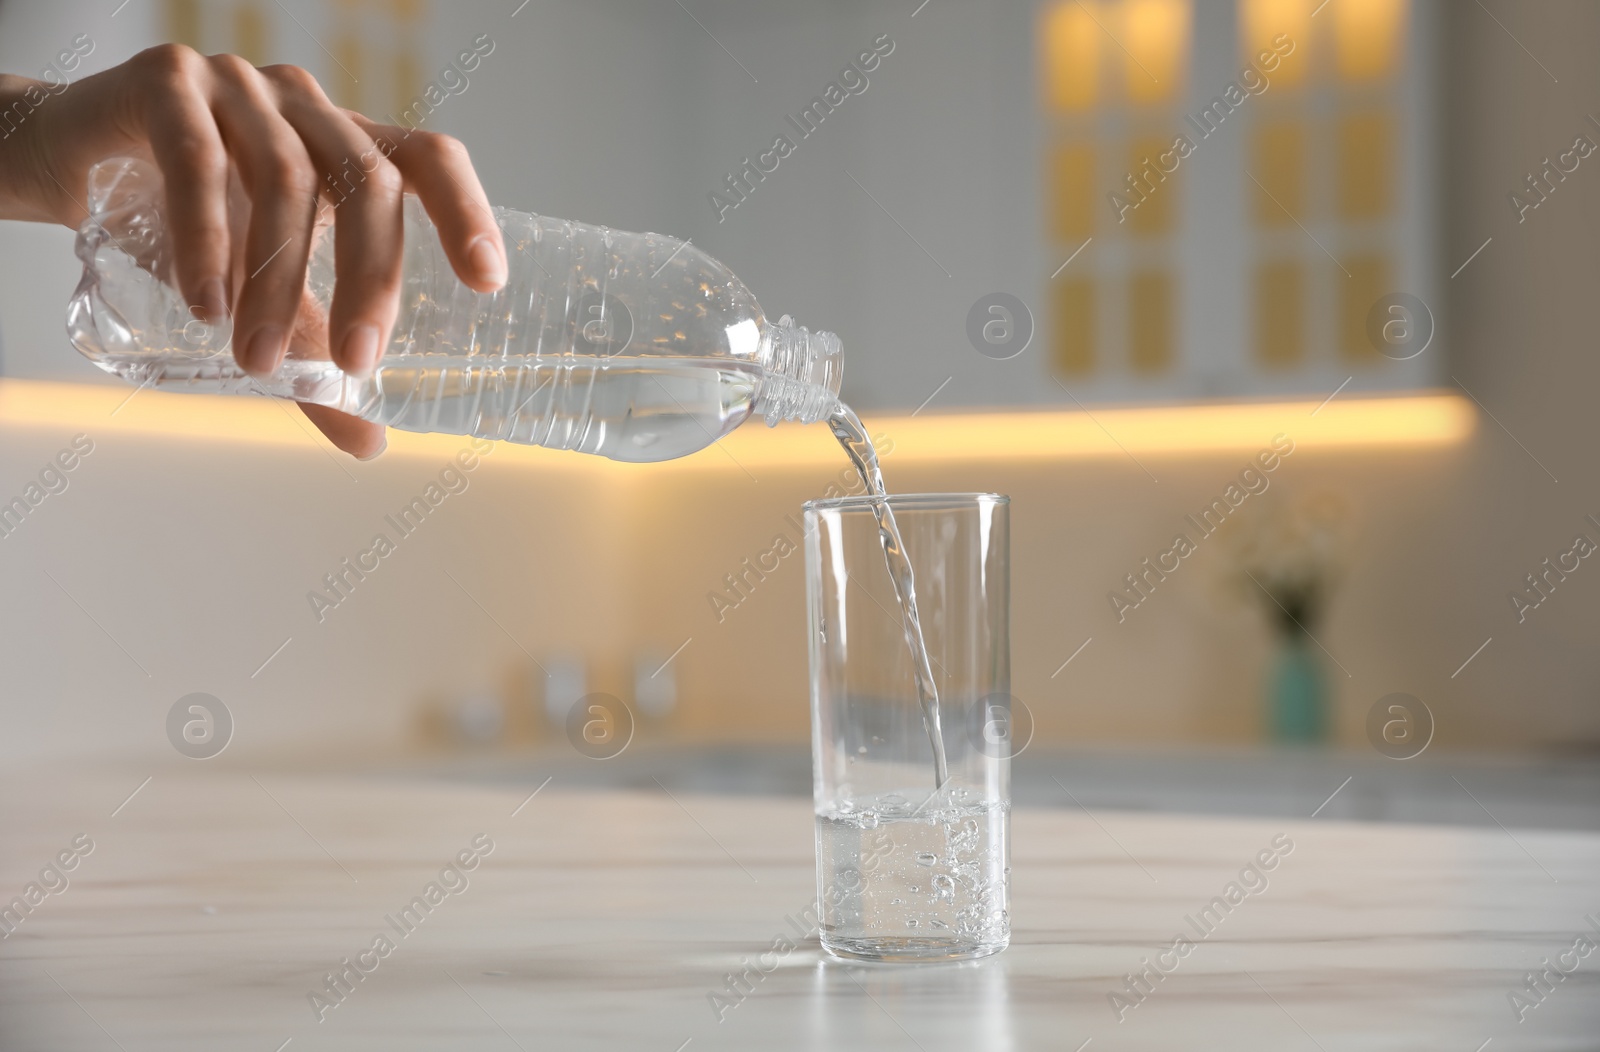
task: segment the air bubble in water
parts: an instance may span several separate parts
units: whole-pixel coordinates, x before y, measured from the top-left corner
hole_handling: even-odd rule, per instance
[[[949,838],[950,851],[954,854],[959,855],[971,853],[979,848],[979,834],[977,823],[970,818],[962,823],[959,831],[953,831]]]

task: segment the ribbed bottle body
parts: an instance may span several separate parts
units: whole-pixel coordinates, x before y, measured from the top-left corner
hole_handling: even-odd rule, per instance
[[[328,359],[326,321],[334,284],[333,227],[321,225],[314,233],[305,301],[287,359],[271,380],[249,378],[233,362],[231,326],[196,322],[171,284],[171,248],[163,227],[159,174],[145,162],[123,159],[102,164],[91,177],[91,217],[79,232],[78,253],[86,269],[67,315],[73,343],[101,367],[133,383],[171,389],[262,394],[325,405],[403,430],[462,434],[593,453],[624,461],[664,461],[702,449],[751,416],[776,356],[797,376],[822,375],[833,388],[811,402],[826,403],[837,390],[837,338],[769,324],[752,294],[726,267],[690,243],[654,234],[638,234],[496,208],[507,250],[508,278],[502,290],[484,295],[468,288],[454,275],[431,222],[415,197],[407,199],[402,301],[392,337],[378,368],[368,378],[346,376]],[[817,339],[827,370],[773,349],[798,345]]]

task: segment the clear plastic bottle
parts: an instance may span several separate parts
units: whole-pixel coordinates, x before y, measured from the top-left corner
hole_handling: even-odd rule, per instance
[[[320,308],[323,332],[292,340],[290,353],[273,379],[261,382],[240,371],[232,356],[230,324],[209,325],[194,318],[172,280],[172,251],[162,217],[163,189],[158,169],[141,159],[117,158],[98,164],[89,175],[89,215],[80,228],[76,251],[85,268],[66,315],[71,341],[95,364],[129,382],[170,390],[262,394],[325,405],[370,420],[410,431],[453,433],[591,453],[629,462],[663,461],[701,450],[756,413],[769,422],[825,420],[836,404],[842,366],[838,337],[797,326],[786,316],[772,324],[746,287],[728,269],[692,244],[653,234],[630,233],[496,208],[508,256],[507,284],[494,294],[478,294],[456,279],[428,217],[415,198],[406,198],[404,279],[399,317],[379,367],[367,378],[348,377],[326,357],[325,321],[334,283],[332,226],[318,226],[308,271],[308,293]]]

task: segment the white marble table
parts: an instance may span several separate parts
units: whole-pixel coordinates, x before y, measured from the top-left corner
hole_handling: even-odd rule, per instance
[[[717,1017],[707,995],[727,995],[726,976],[769,949],[813,896],[810,810],[802,800],[566,792],[553,783],[536,795],[435,783],[223,772],[193,764],[142,781],[147,771],[9,773],[0,784],[0,908],[64,850],[75,867],[0,944],[0,1051],[430,1049],[982,1049],[1323,1049],[1594,1049],[1600,1046],[1600,952],[1588,956],[1519,1022],[1507,995],[1544,956],[1555,960],[1600,908],[1600,835],[1370,825],[1309,819],[1283,822],[1025,810],[1014,816],[1014,945],[996,958],[959,965],[862,967],[825,959],[808,939]],[[1278,836],[1294,843],[1261,891],[1248,896],[1203,940],[1187,922]],[[461,887],[404,937],[387,922],[481,834],[493,842]],[[1184,932],[1194,947],[1120,1022],[1108,996]],[[396,945],[319,1020],[308,995],[382,933]],[[81,833],[93,851],[69,853]]]

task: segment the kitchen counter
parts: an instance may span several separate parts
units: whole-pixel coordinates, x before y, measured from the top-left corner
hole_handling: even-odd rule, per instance
[[[501,789],[414,780],[233,773],[190,768],[82,777],[44,770],[0,779],[0,901],[22,894],[31,880],[53,887],[0,943],[0,1049],[11,1052],[95,1050],[632,1049],[674,1052],[708,1049],[1248,1049],[1594,1049],[1600,1037],[1600,954],[1565,958],[1573,972],[1534,1001],[1525,974],[1559,959],[1600,910],[1600,837],[1592,833],[1360,824],[1321,818],[1253,819],[1022,809],[1013,818],[1013,946],[987,961],[923,966],[855,965],[828,959],[793,927],[814,898],[811,813],[805,800],[636,792]],[[1273,842],[1293,848],[1215,924],[1195,918]],[[439,882],[427,915],[400,913]],[[1161,953],[1182,934],[1190,944],[1184,957]],[[393,949],[371,953],[380,935]]]

